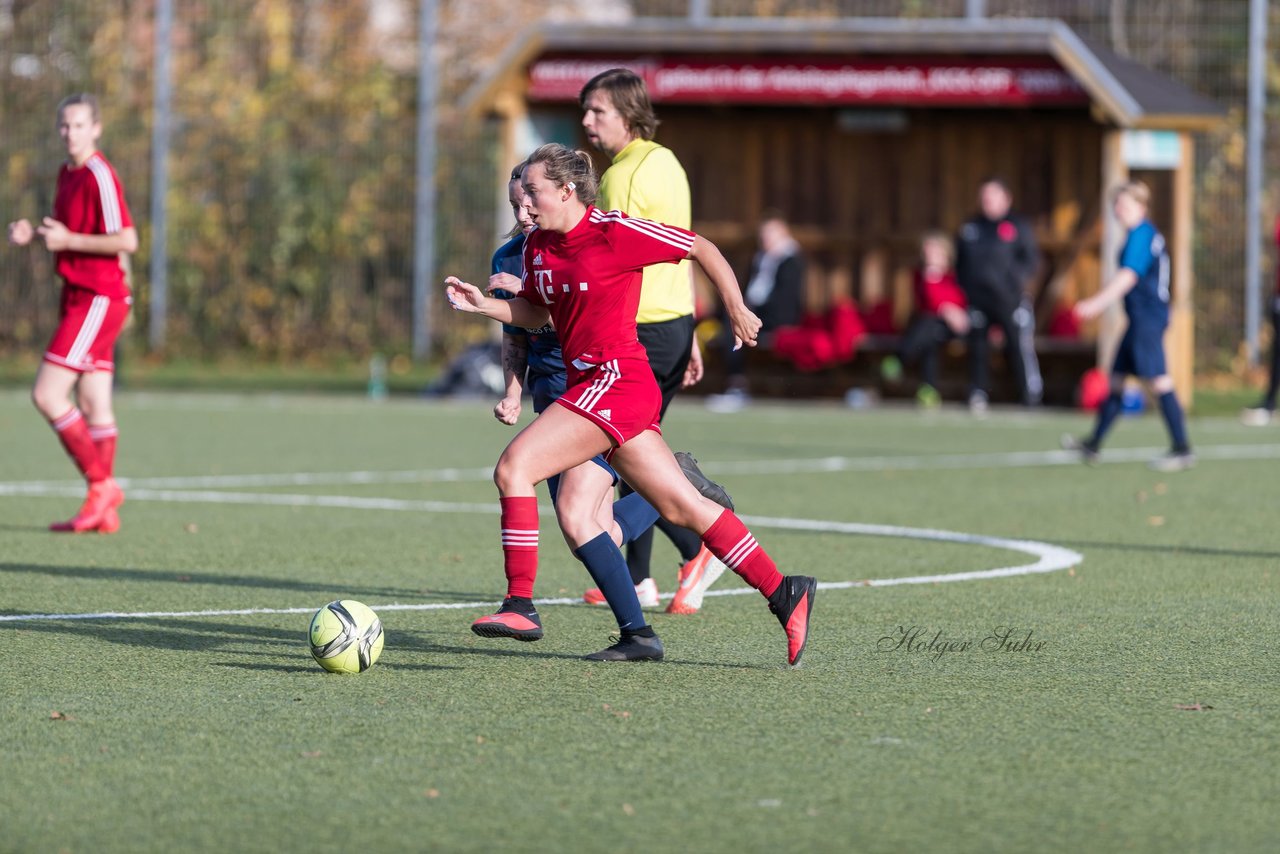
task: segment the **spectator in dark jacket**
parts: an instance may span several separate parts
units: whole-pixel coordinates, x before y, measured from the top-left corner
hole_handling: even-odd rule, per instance
[[[989,391],[989,335],[991,326],[1000,326],[1004,332],[1006,360],[1012,371],[1023,403],[1033,405],[1041,400],[1043,386],[1034,349],[1034,315],[1025,290],[1040,264],[1038,248],[1030,227],[1025,220],[1011,212],[1012,197],[1006,184],[1000,178],[989,178],[980,185],[980,212],[962,226],[957,239],[957,278],[969,301],[971,324],[969,336],[970,378],[970,408],[979,414],[986,411]]]
[[[758,346],[771,348],[774,334],[779,328],[800,325],[804,309],[805,261],[799,246],[791,234],[788,224],[780,214],[770,212],[764,216],[759,228],[759,250],[753,259],[744,293],[745,304],[763,321]],[[730,333],[726,338],[728,382],[726,394],[709,396],[708,406],[726,410],[740,408],[748,399],[748,387],[745,369],[745,349],[732,350],[733,337]]]

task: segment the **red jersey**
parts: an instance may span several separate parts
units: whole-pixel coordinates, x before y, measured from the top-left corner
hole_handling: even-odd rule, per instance
[[[920,269],[915,276],[917,307],[921,312],[931,315],[939,315],[942,305],[951,304],[963,309],[968,305],[963,291],[959,286],[953,273],[949,271],[939,274],[932,274]]]
[[[70,231],[82,234],[113,234],[133,225],[122,187],[114,170],[101,152],[95,152],[80,168],[66,162],[59,171],[53,217],[64,224]],[[56,270],[67,284],[78,286],[115,299],[122,299],[130,296],[119,256],[66,251],[61,251],[56,254]]]
[[[697,235],[685,229],[628,216],[620,211],[602,212],[590,205],[584,218],[566,234],[538,229],[529,235],[524,248],[524,294],[531,302],[548,307],[571,378],[586,365],[599,365],[615,358],[648,358],[637,336],[636,322],[643,268],[657,263],[675,263],[687,258]]]

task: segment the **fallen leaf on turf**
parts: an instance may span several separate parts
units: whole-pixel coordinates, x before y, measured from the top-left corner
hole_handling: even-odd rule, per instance
[[[68,721],[73,720],[73,717],[60,711],[55,710],[50,713],[50,720]]]
[[[423,793],[425,797],[433,799],[439,797],[439,790],[434,788],[430,788]]]
[[[477,736],[476,738],[476,742],[479,746],[479,744],[484,744],[486,739],[482,736]]]
[[[636,811],[632,805],[628,803],[624,803],[622,806],[622,810],[626,815],[630,816],[634,816]]]
[[[191,581],[191,575],[178,575],[177,580],[181,582],[187,582]]]
[[[1212,710],[1213,706],[1205,704],[1196,703],[1192,704],[1175,704],[1175,709],[1179,710],[1194,711]]]
[[[1145,503],[1148,497],[1146,491],[1139,491],[1136,495],[1136,499],[1138,503]]]
[[[198,533],[199,528],[197,524],[193,522],[187,523],[184,527],[184,529],[187,533],[192,534]]]
[[[1161,516],[1152,516],[1148,518],[1148,525],[1155,527],[1163,526],[1165,523],[1165,517]]]
[[[1154,485],[1153,490],[1157,495],[1161,495],[1166,494],[1168,489],[1167,484],[1163,483],[1158,483]]]
[[[300,755],[304,758],[317,758],[323,755],[322,751],[316,750],[314,751],[303,751]]]

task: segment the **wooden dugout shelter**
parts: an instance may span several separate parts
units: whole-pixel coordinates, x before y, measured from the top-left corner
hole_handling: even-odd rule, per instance
[[[1220,106],[1162,75],[1086,41],[1055,20],[841,19],[716,19],[699,26],[682,20],[638,19],[618,25],[544,25],[527,30],[465,97],[467,112],[498,121],[502,155],[494,187],[504,187],[509,166],[544,141],[583,145],[577,95],[585,80],[607,67],[630,67],[645,78],[661,122],[657,139],[676,152],[690,177],[694,229],[719,244],[742,276],[756,244],[755,228],[763,211],[782,211],[809,258],[808,303],[813,310],[847,296],[865,307],[888,300],[900,327],[911,310],[911,275],[921,234],[934,228],[953,233],[976,209],[977,186],[984,176],[1000,175],[1012,188],[1015,209],[1033,224],[1043,257],[1033,285],[1048,401],[1069,403],[1080,363],[1058,377],[1053,368],[1055,354],[1075,353],[1108,365],[1124,323],[1119,307],[1085,334],[1087,342],[1053,340],[1043,333],[1054,311],[1092,293],[1113,272],[1123,233],[1110,214],[1110,190],[1131,177],[1143,178],[1155,191],[1150,215],[1169,240],[1174,308],[1166,348],[1180,396],[1189,403],[1193,368],[1192,245],[1193,135],[1222,121]]]

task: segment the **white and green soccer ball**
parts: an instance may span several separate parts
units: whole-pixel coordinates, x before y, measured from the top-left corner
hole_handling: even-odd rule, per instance
[[[360,673],[372,666],[377,660],[383,648],[384,635],[381,623],[375,612],[360,602],[353,600],[337,600],[319,609],[312,618],[309,631],[310,653],[324,669],[336,673]]]

